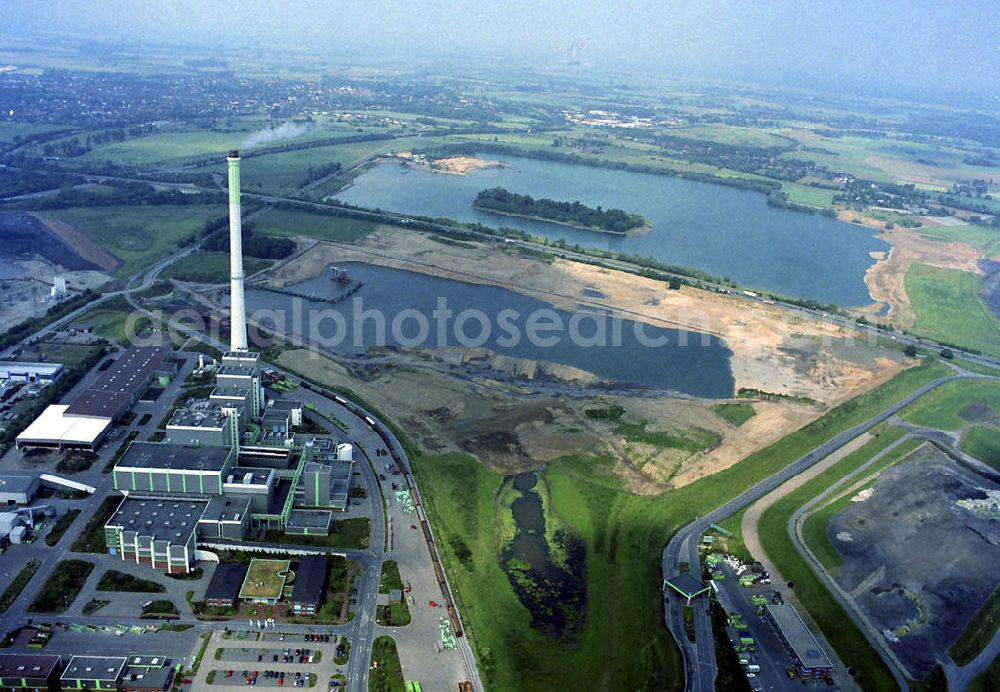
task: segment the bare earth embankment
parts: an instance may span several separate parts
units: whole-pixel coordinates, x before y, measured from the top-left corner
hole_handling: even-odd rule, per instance
[[[384,228],[355,246],[323,242],[271,276],[272,286],[287,286],[323,272],[330,263],[360,261],[474,283],[495,285],[527,294],[572,312],[582,305],[614,311],[623,318],[665,327],[678,327],[721,336],[733,352],[732,367],[737,389],[748,388],[810,399],[814,402],[754,401],[756,415],[737,428],[711,413],[711,402],[660,395],[640,397],[607,395],[599,398],[623,407],[631,420],[648,420],[651,430],[706,430],[721,434],[721,443],[703,452],[681,454],[676,450],[645,451],[616,437],[613,426],[580,415],[597,393],[579,401],[566,397],[538,398],[526,403],[517,382],[450,378],[446,369],[396,367],[362,379],[324,358],[307,367],[331,383],[352,388],[379,406],[396,413],[426,449],[463,449],[477,454],[490,465],[507,470],[530,467],[565,454],[606,450],[624,460],[618,473],[638,492],[658,492],[669,485],[680,486],[723,469],[823,414],[825,410],[890,378],[904,366],[898,353],[869,346],[851,330],[791,314],[779,308],[694,289],[669,290],[663,282],[564,260],[545,263],[493,245],[440,243],[423,234]],[[301,364],[302,353],[288,352],[282,358],[287,365]]]

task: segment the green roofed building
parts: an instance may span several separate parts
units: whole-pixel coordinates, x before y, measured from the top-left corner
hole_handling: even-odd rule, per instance
[[[692,600],[698,596],[708,592],[710,587],[705,584],[689,572],[684,572],[669,580],[665,580],[664,585],[664,590],[669,588],[683,596],[689,605]]]

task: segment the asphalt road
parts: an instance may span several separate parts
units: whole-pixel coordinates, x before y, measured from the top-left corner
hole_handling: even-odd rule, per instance
[[[664,549],[662,557],[662,569],[665,580],[679,573],[680,562],[686,561],[696,573],[700,568],[698,547],[700,538],[712,523],[717,523],[765,495],[854,439],[887,419],[929,392],[948,382],[963,379],[976,379],[984,376],[965,374],[956,374],[927,384],[868,420],[836,435],[776,473],[743,492],[716,509],[679,530]],[[682,652],[685,667],[686,689],[692,692],[712,692],[717,671],[711,630],[706,599],[698,599],[695,604],[696,644],[688,640],[684,629],[682,606],[678,599],[670,598],[665,609],[666,624]]]

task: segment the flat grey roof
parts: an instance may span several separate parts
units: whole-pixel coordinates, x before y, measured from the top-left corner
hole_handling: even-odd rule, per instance
[[[216,567],[212,577],[206,589],[205,599],[216,599],[237,600],[249,566],[241,563],[220,563]]]
[[[228,417],[218,404],[209,400],[197,400],[184,407],[175,410],[167,427],[175,426],[218,429],[223,427]]]
[[[127,658],[122,657],[73,656],[63,672],[61,680],[91,680],[114,681],[118,680],[125,666]]]
[[[125,670],[123,678],[126,686],[142,687],[156,689],[163,689],[173,673],[172,668],[166,667],[153,668],[145,667],[130,667]]]
[[[64,366],[60,363],[48,363],[15,361],[0,361],[0,372],[10,372],[27,373],[32,372],[38,374],[47,374],[54,375],[61,371]]]
[[[332,522],[332,513],[328,511],[316,510],[299,510],[293,509],[289,515],[286,525],[295,528],[306,528],[329,529]]]
[[[70,405],[67,413],[76,415],[112,417],[121,407],[123,401],[137,397],[148,384],[154,374],[168,369],[168,363],[171,352],[169,348],[156,346],[133,346],[124,351],[108,370],[104,372],[95,384],[80,394]]]
[[[290,399],[271,399],[266,411],[273,411],[290,412],[296,409],[303,408],[303,404],[301,401]]]
[[[61,662],[61,657],[54,655],[3,653],[0,657],[0,678],[22,677],[27,678],[47,678]]]
[[[143,536],[150,536],[155,540],[164,540],[174,544],[183,544],[187,542],[207,508],[208,502],[204,500],[183,500],[149,499],[130,496],[125,499],[106,525],[128,531],[134,531]]]
[[[249,386],[223,385],[217,385],[210,394],[210,398],[220,397],[225,398],[242,399],[246,399],[250,391]]]
[[[116,465],[115,469],[137,468],[146,469],[171,470],[221,471],[232,455],[232,449],[224,446],[208,445],[185,445],[165,442],[133,441]]]
[[[39,483],[39,477],[35,475],[4,472],[0,474],[0,492],[27,492],[33,489]]]
[[[222,365],[218,368],[217,375],[221,376],[238,377],[252,377],[256,372],[256,368],[250,365],[232,363],[228,363],[224,360]]]
[[[799,661],[804,667],[813,668],[831,668],[832,664],[813,634],[805,624],[793,606],[786,604],[779,605],[768,605],[767,610],[775,624]]]
[[[226,483],[243,483],[248,473],[254,477],[250,480],[250,484],[262,485],[266,485],[267,481],[273,474],[273,469],[266,468],[246,467],[239,466],[230,468],[224,481]],[[232,481],[228,480],[231,475]]]
[[[241,521],[249,512],[249,508],[251,501],[249,497],[239,498],[212,497],[200,519],[201,521]]]
[[[293,602],[317,602],[322,599],[324,585],[326,577],[327,560],[326,556],[304,556],[299,559],[297,567],[294,571],[294,578],[291,598]]]

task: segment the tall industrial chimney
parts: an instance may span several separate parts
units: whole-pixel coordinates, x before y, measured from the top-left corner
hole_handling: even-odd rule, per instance
[[[230,350],[235,351],[248,351],[244,286],[244,277],[242,251],[240,192],[240,159],[238,150],[231,150],[227,158],[228,170],[231,282],[231,329]]]

